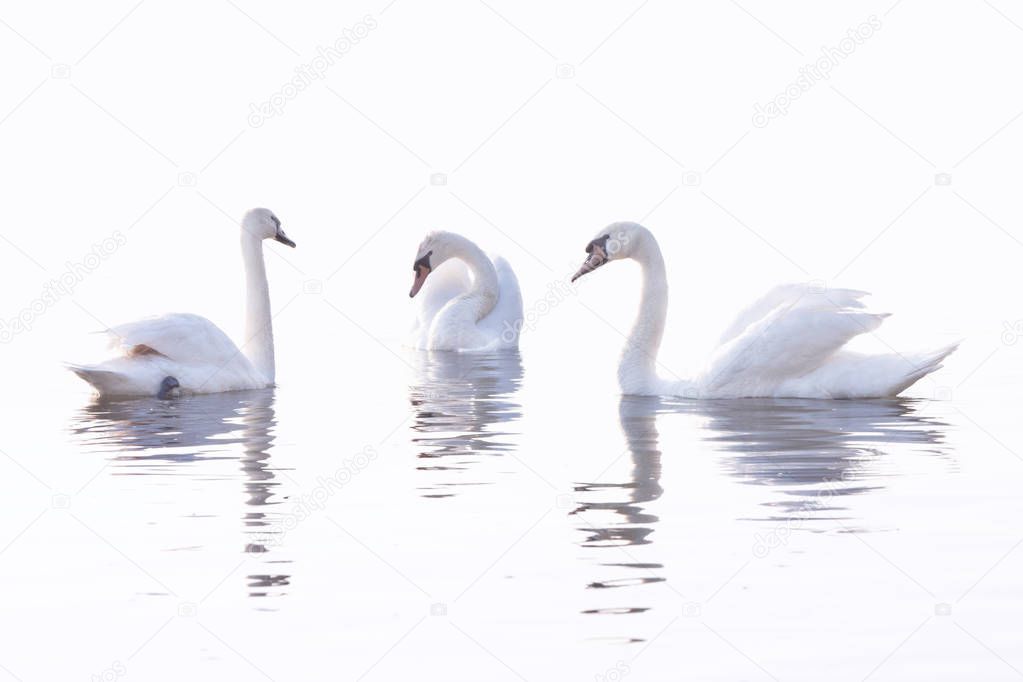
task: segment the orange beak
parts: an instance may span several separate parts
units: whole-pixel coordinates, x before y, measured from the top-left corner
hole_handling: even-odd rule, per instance
[[[423,265],[419,265],[416,269],[416,275],[410,294],[410,298],[414,298],[421,290],[432,270],[430,267]]]

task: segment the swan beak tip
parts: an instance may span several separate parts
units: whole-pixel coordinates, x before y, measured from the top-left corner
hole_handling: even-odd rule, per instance
[[[604,264],[601,262],[594,263],[592,259],[586,261],[575,275],[571,278],[571,283],[575,283],[579,279],[588,274],[593,272]]]
[[[425,283],[427,278],[433,270],[426,266],[418,266],[415,268],[416,276],[409,297],[414,299]]]

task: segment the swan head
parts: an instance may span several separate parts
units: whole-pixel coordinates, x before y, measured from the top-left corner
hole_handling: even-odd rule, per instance
[[[414,298],[420,291],[431,273],[438,267],[454,255],[454,235],[448,232],[435,231],[427,234],[417,251],[416,259],[413,265],[415,276],[414,282],[409,296]]]
[[[599,231],[596,237],[588,243],[586,247],[587,259],[570,281],[574,282],[583,276],[592,272],[612,261],[628,259],[632,257],[646,229],[637,223],[627,222],[616,222]]]
[[[281,221],[273,212],[265,208],[254,208],[247,212],[242,222],[243,232],[260,240],[272,239],[293,248],[297,245],[286,235],[281,226]]]

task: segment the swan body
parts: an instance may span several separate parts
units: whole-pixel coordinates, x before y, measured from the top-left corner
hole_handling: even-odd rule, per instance
[[[273,386],[275,381],[275,363],[269,292],[263,256],[262,240],[272,238],[294,248],[294,243],[285,235],[276,216],[267,209],[254,209],[247,213],[242,223],[241,243],[246,272],[247,302],[245,339],[240,348],[214,323],[198,315],[178,313],[149,318],[113,327],[106,331],[112,356],[101,363],[90,365],[68,365],[69,369],[90,384],[104,397],[154,396],[168,398],[183,394],[215,393]]]
[[[720,338],[718,347],[705,367],[692,379],[665,379],[657,374],[657,357],[665,330],[669,290],[663,254],[652,232],[635,223],[615,223],[602,231],[586,248],[589,256],[573,281],[614,260],[633,259],[642,267],[642,299],[639,314],[621,358],[618,372],[619,386],[625,395],[669,395],[697,398],[775,397],[780,398],[876,398],[896,396],[921,378],[941,368],[941,363],[959,344],[915,354],[860,354],[844,348],[854,337],[875,331],[888,315],[867,312],[861,300],[867,292],[848,289],[820,289],[802,284],[783,285],[775,288],[741,312]]]
[[[428,234],[420,246],[414,266],[416,277],[410,297],[419,297],[416,319],[409,344],[415,348],[425,350],[469,352],[480,352],[517,349],[523,320],[523,303],[518,281],[509,263],[501,257],[490,257],[468,238],[449,232],[438,231]]]

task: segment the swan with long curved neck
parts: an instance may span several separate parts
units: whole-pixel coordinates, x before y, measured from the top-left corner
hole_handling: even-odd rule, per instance
[[[844,289],[821,290],[803,284],[777,286],[742,312],[721,337],[718,348],[703,370],[691,379],[666,380],[657,374],[657,359],[666,326],[669,290],[664,258],[655,236],[646,228],[636,223],[620,222],[603,229],[586,247],[588,257],[572,282],[615,260],[633,259],[642,267],[642,289],[640,311],[620,360],[618,378],[623,395],[670,395],[699,398],[779,397],[820,398],[875,398],[896,396],[923,377],[941,368],[941,362],[958,347],[958,343],[925,353],[860,354],[844,348],[856,336],[876,330],[888,315],[867,313],[861,301],[866,292]]]
[[[475,243],[463,236],[450,232],[436,231],[428,234],[419,247],[413,267],[415,277],[410,297],[419,297],[417,317],[410,344],[417,349],[452,351],[484,351],[517,349],[522,326],[523,306],[518,281],[510,265],[501,257],[490,257]]]
[[[213,323],[202,317],[190,314],[171,314],[117,326],[107,330],[114,356],[96,365],[68,365],[70,369],[90,384],[104,397],[151,396],[170,398],[182,394],[211,393],[269,387],[275,384],[275,362],[271,307],[263,251],[263,240],[273,239],[290,247],[296,246],[286,235],[277,216],[267,209],[257,208],[249,211],[242,220],[241,248],[245,270],[247,298],[246,305],[245,336],[240,347]]]

